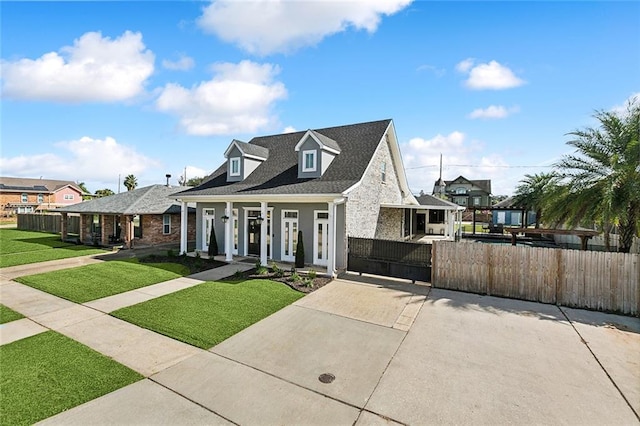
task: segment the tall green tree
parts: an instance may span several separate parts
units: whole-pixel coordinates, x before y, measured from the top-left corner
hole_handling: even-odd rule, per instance
[[[82,198],[83,200],[87,200],[92,198],[91,194],[87,188],[84,182],[77,182],[78,187],[83,191]]]
[[[124,182],[123,182],[128,191],[131,191],[136,188],[138,184],[137,179],[133,174],[130,174],[125,177]]]
[[[95,196],[98,197],[102,197],[107,196],[114,195],[114,192],[110,189],[106,188],[104,189],[96,190],[95,192]]]
[[[553,173],[543,173],[530,175],[526,174],[523,180],[522,179],[516,189],[513,201],[515,206],[525,208],[529,211],[536,211],[536,217],[535,228],[539,228],[545,203],[545,196],[557,183],[557,174]]]
[[[619,232],[619,251],[629,252],[634,239],[640,228],[640,100],[636,99],[627,103],[625,112],[597,110],[593,117],[598,121],[599,127],[579,129],[569,133],[573,138],[567,144],[576,148],[575,153],[564,157],[557,165],[564,185],[551,194],[550,201],[554,209],[560,213],[565,221],[574,225],[587,221],[598,223],[606,228],[612,224],[617,224]]]

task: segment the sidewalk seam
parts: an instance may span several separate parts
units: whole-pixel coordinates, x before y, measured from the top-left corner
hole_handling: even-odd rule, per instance
[[[586,347],[602,370],[618,392],[639,421],[640,421],[640,415],[636,411],[625,395],[608,372],[604,366],[590,347],[587,341],[583,337],[577,329],[574,324],[568,316],[564,311],[561,306],[557,306],[559,310],[563,315],[569,323],[579,337],[581,341]]]

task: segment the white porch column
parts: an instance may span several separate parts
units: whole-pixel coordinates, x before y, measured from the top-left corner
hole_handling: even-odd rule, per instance
[[[233,215],[233,202],[227,202],[226,205],[226,213],[225,213],[228,218],[225,227],[225,253],[226,257],[225,260],[230,263],[233,259],[233,224],[234,220]]]
[[[409,241],[412,241],[413,237],[413,229],[412,225],[413,211],[415,210],[411,209],[410,208],[409,223]]]
[[[336,206],[333,202],[329,202],[328,205],[328,251],[327,272],[331,277],[335,276],[335,257],[336,229],[335,223],[336,217]]]
[[[261,226],[260,232],[260,262],[262,266],[267,266],[267,202],[262,201],[261,204],[261,216],[263,219]]]
[[[449,238],[451,234],[450,231],[450,227],[452,219],[451,211],[447,210],[445,210],[445,230],[444,234],[445,238]]]
[[[181,201],[181,214],[180,237],[180,254],[187,253],[188,229],[187,223],[188,221],[188,207],[186,202]]]

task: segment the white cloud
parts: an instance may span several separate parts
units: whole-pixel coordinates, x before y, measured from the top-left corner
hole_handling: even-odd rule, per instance
[[[487,152],[485,147],[479,142],[468,139],[467,135],[459,131],[454,131],[447,135],[439,134],[429,139],[416,137],[400,145],[410,189],[417,194],[421,190],[431,195],[435,181],[439,178],[439,167],[440,153],[443,157],[443,180],[451,180],[461,175],[469,179],[490,179],[494,182],[493,189],[494,194],[505,193],[510,193],[511,189],[504,180],[507,170],[504,166],[508,164],[499,154]]]
[[[171,70],[182,71],[187,71],[191,69],[195,66],[195,61],[191,57],[181,54],[179,59],[177,61],[163,60],[162,62],[162,66],[167,69]]]
[[[426,64],[418,67],[417,70],[418,72],[427,71],[433,73],[437,78],[444,76],[446,72],[446,70],[435,66],[433,65]]]
[[[226,42],[234,43],[249,53],[263,55],[279,52],[287,53],[302,47],[316,44],[329,35],[345,31],[350,28],[375,32],[383,16],[393,14],[406,7],[413,0],[354,0],[346,2],[339,2],[334,0],[324,1],[274,0],[250,1],[218,0],[204,8],[202,16],[198,20],[198,24],[204,31],[214,34]]]
[[[615,106],[611,108],[611,112],[613,112],[619,115],[627,114],[628,110],[628,108],[627,108],[630,103],[635,102],[636,104],[640,104],[640,92],[635,92],[630,95],[621,105],[615,105]]]
[[[283,131],[283,133],[294,133],[298,131],[292,126],[286,126]]]
[[[500,119],[505,118],[514,113],[519,112],[519,107],[515,106],[510,108],[507,108],[501,105],[496,106],[491,104],[489,107],[483,109],[479,108],[472,111],[468,116],[468,118],[475,119],[481,118],[482,119]]]
[[[15,61],[3,61],[1,65],[2,73],[2,96],[15,99],[40,100],[59,102],[109,102],[125,100],[136,96],[143,92],[145,83],[154,70],[154,54],[145,48],[141,34],[127,31],[117,38],[102,37],[100,32],[89,32],[74,41],[73,46],[66,46],[60,49],[60,53],[49,52],[36,59],[22,59]]]
[[[273,80],[279,71],[278,67],[270,64],[260,64],[249,61],[243,61],[237,64],[229,63],[214,64],[212,68],[215,74],[211,80],[201,82],[189,89],[177,84],[168,84],[162,89],[156,101],[156,107],[161,111],[176,115],[180,118],[180,125],[186,133],[194,135],[215,135],[249,133],[275,125],[277,121],[271,111],[276,101],[286,98],[287,92],[283,83]]]
[[[468,58],[456,64],[456,70],[463,73],[467,73],[470,70],[474,63],[474,59],[472,58]]]
[[[486,89],[499,90],[517,87],[525,84],[525,81],[519,78],[507,67],[502,65],[494,60],[487,63],[475,65],[473,59],[467,59],[456,65],[456,69],[463,73],[468,73],[469,77],[465,82],[465,86],[474,90],[482,90]]]
[[[120,144],[114,138],[96,139],[85,136],[77,140],[56,143],[56,152],[29,156],[24,155],[10,158],[0,158],[0,168],[3,174],[11,176],[26,177],[42,176],[46,178],[90,182],[117,182],[119,174],[123,176],[130,174],[139,175],[151,168],[159,167],[159,162],[139,153],[132,147]]]

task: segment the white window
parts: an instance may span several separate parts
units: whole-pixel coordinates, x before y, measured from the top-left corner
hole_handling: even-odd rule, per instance
[[[169,214],[164,214],[163,217],[163,234],[165,234],[166,235],[171,233],[171,215]]]
[[[64,196],[64,200],[73,200],[74,198],[74,194],[65,194]]]
[[[456,194],[466,194],[467,192],[466,188],[462,187],[460,187],[456,189]]]
[[[240,158],[236,157],[230,159],[230,170],[229,175],[232,176],[240,176]]]
[[[475,206],[479,206],[481,201],[481,197],[473,197],[473,205]]]
[[[22,193],[21,196],[21,202],[23,203],[27,203],[28,201],[28,194],[26,193]]]
[[[44,201],[44,195],[42,194],[38,194],[37,199],[38,203],[43,203]]]
[[[386,182],[386,162],[382,162],[381,167],[381,180],[382,182]]]
[[[315,172],[317,167],[317,163],[316,152],[315,150],[304,150],[303,153],[303,163],[302,172]]]

